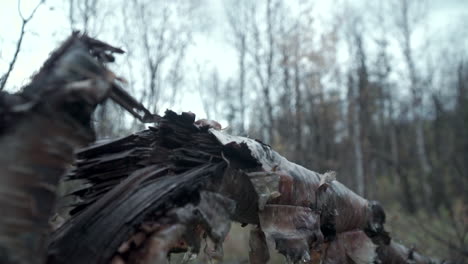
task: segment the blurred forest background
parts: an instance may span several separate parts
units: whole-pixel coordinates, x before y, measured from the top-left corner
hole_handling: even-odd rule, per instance
[[[429,255],[464,262],[468,246],[468,1],[447,1],[462,12],[445,14],[451,23],[440,24],[437,9],[445,7],[443,1],[403,0],[371,1],[333,1],[327,4],[318,1],[244,0],[78,0],[31,2],[3,4],[11,9],[8,13],[20,20],[18,29],[10,28],[13,33],[0,35],[0,89],[15,90],[28,81],[21,78],[26,70],[22,65],[41,63],[54,46],[73,30],[80,30],[123,48],[127,53],[119,58],[114,70],[129,81],[127,89],[153,111],[161,113],[167,108],[195,112],[198,116],[221,121],[229,133],[261,139],[292,161],[319,172],[337,171],[338,179],[364,197],[381,201],[387,212],[390,231],[403,242]],[[94,119],[99,138],[115,138],[145,128],[109,102],[98,110]],[[228,259],[247,259],[247,233],[235,225],[225,250]]]

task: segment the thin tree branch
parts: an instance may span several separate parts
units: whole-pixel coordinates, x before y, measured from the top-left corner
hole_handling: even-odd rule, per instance
[[[0,79],[0,91],[3,90],[17,60],[18,55],[21,49],[22,43],[24,38],[26,25],[30,22],[37,10],[45,1],[46,0],[41,0],[35,7],[31,13],[27,18],[24,17],[22,13],[20,4],[21,0],[18,0],[18,12],[22,20],[22,23],[20,35],[16,45],[16,49],[7,71]]]

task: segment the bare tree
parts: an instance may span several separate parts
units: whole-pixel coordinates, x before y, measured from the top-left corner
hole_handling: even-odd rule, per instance
[[[310,15],[310,10],[300,12],[299,15],[291,15],[287,7],[279,7],[277,11],[278,13],[278,35],[283,37],[277,39],[278,52],[281,56],[280,60],[277,64],[278,70],[282,73],[280,89],[278,92],[280,110],[278,114],[280,115],[275,129],[278,130],[279,136],[291,144],[291,148],[286,150],[300,163],[303,163],[305,159],[303,148],[304,112],[304,104],[312,105],[314,102],[308,102],[304,95],[304,87],[308,81],[307,76],[310,69],[305,69],[307,65],[318,63],[311,55],[314,51],[310,42],[315,33],[311,24],[307,22]],[[294,134],[294,140],[288,136]]]
[[[98,12],[98,4],[99,0],[87,0],[81,1],[69,0],[69,17],[70,27],[75,30],[77,20],[82,24],[81,29],[87,32],[90,30],[91,25],[91,20],[96,21],[96,17]]]
[[[115,5],[109,5],[109,2],[102,0],[68,0],[68,18],[71,30],[78,30],[86,32],[91,35],[101,35],[107,32],[110,32],[110,28],[115,25],[110,18],[116,14],[113,14],[116,7],[122,4],[122,3],[116,0]]]
[[[275,21],[277,12],[278,2],[271,0],[267,0],[264,7],[265,9],[265,15],[264,19],[265,25],[261,28],[257,15],[258,6],[251,7],[250,14],[252,18],[251,29],[250,33],[254,42],[248,51],[253,60],[253,70],[263,103],[263,112],[265,117],[263,121],[265,129],[264,134],[266,142],[274,143],[275,126],[275,122],[273,110],[273,94],[272,96],[274,74],[275,54],[276,43],[275,38]]]
[[[356,192],[360,195],[366,194],[366,177],[363,140],[365,131],[364,130],[363,116],[365,111],[364,106],[365,103],[363,99],[366,87],[368,85],[366,63],[366,59],[363,47],[362,22],[362,17],[358,15],[355,10],[351,10],[348,15],[349,17],[345,29],[346,39],[351,60],[347,76],[348,100],[348,123],[353,149],[353,154]]]
[[[153,1],[135,0],[131,4],[135,9],[133,16],[132,27],[139,28],[139,39],[141,46],[138,53],[144,60],[143,69],[146,82],[142,95],[141,100],[153,106],[156,112],[162,97],[168,94],[169,98],[173,101],[183,77],[181,63],[185,56],[185,52],[192,40],[192,27],[189,26],[192,21],[191,18],[193,13],[197,7],[195,4],[179,1],[159,1],[160,5],[154,5]],[[166,87],[166,79],[169,83]]]
[[[415,123],[415,139],[416,151],[421,168],[423,172],[423,178],[421,182],[423,187],[423,194],[426,202],[430,201],[432,195],[432,191],[428,179],[432,173],[432,167],[430,163],[425,145],[426,143],[423,124],[423,110],[424,90],[423,83],[416,64],[413,49],[413,39],[414,31],[418,23],[420,23],[424,16],[424,8],[425,1],[421,0],[415,1],[397,0],[397,14],[395,18],[397,29],[399,33],[399,41],[400,45],[408,71],[408,75],[410,82],[410,88],[412,99],[412,112]]]
[[[246,113],[248,109],[247,100],[246,82],[247,74],[247,66],[248,32],[248,28],[252,18],[249,15],[249,11],[252,7],[252,3],[248,1],[230,1],[225,7],[226,13],[230,28],[233,33],[234,39],[232,41],[238,56],[238,108],[238,118],[236,118],[236,122],[239,129],[239,134],[243,134],[247,131],[245,125],[246,119]]]
[[[184,80],[184,76],[185,70],[183,62],[186,54],[187,47],[190,43],[187,41],[182,41],[175,51],[175,57],[173,61],[167,77],[167,82],[169,83],[170,91],[171,91],[168,103],[171,107],[175,104],[178,93],[181,89]]]
[[[172,1],[174,2],[160,1],[155,6],[154,1],[136,0],[128,2],[118,1],[112,6],[105,1],[99,0],[87,0],[83,1],[69,0],[69,20],[72,30],[82,30],[95,35],[105,32],[115,32],[117,36],[112,38],[119,39],[128,53],[125,63],[130,77],[129,84],[134,93],[138,94],[140,101],[149,104],[156,112],[160,106],[160,102],[167,102],[168,106],[174,104],[181,86],[184,80],[184,61],[187,49],[192,40],[192,31],[194,26],[190,24],[193,20],[192,14],[197,7],[197,2]],[[96,122],[96,129],[100,137],[112,137],[123,130],[125,118],[121,111],[109,104],[103,104],[96,112],[95,118]],[[119,19],[109,20],[102,24],[104,19],[112,16]],[[137,127],[142,125],[136,121],[132,123]],[[116,8],[122,12],[115,13]],[[113,28],[123,28],[123,30],[117,30]]]

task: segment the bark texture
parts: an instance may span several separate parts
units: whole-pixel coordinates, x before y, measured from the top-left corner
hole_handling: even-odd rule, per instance
[[[75,32],[50,57],[38,73],[33,76],[31,82],[15,95],[0,91],[0,159],[0,207],[5,215],[0,220],[0,257],[3,263],[44,263],[46,250],[45,241],[50,230],[49,220],[55,209],[56,192],[60,178],[67,173],[74,161],[74,152],[79,148],[94,141],[94,133],[91,123],[91,115],[97,105],[109,96],[125,99],[122,94],[115,96],[115,92],[121,90],[115,82],[117,77],[103,65],[114,60],[113,53],[120,53],[124,51]]]

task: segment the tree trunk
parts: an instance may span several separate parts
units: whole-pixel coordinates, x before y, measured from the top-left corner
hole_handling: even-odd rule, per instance
[[[364,195],[365,191],[365,181],[364,174],[363,157],[361,141],[361,122],[359,117],[360,115],[359,92],[351,75],[349,75],[348,82],[348,91],[350,98],[349,103],[350,101],[351,117],[350,123],[352,130],[352,139],[354,158],[355,174],[355,178],[356,190],[359,195]]]

